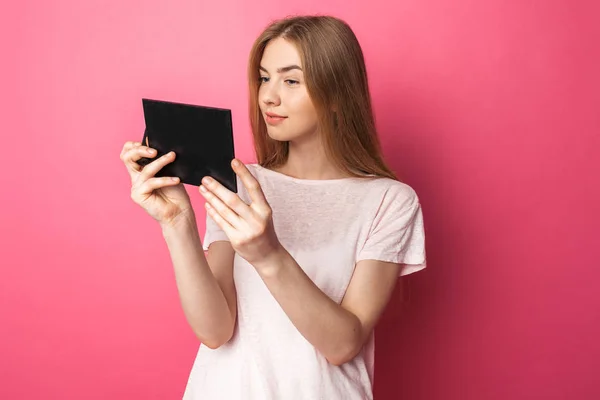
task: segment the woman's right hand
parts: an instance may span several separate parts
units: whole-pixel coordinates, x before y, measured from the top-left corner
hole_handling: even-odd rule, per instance
[[[123,147],[120,157],[124,163],[130,175],[132,184],[131,191],[131,199],[138,204],[151,216],[163,226],[171,224],[183,215],[193,213],[193,209],[187,192],[178,177],[155,177],[156,173],[167,164],[175,160],[174,152],[167,153],[143,167],[135,162],[144,157],[151,158],[156,156],[156,150],[138,143],[129,141]]]

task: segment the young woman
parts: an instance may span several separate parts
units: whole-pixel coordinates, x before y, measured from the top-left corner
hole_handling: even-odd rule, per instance
[[[159,222],[171,255],[181,303],[187,319],[201,343],[184,395],[184,400],[293,399],[372,399],[374,360],[374,328],[396,285],[397,277],[425,268],[423,216],[417,195],[411,187],[399,181],[383,161],[375,129],[363,53],[349,25],[331,16],[292,17],[274,22],[258,37],[251,51],[249,63],[250,118],[258,163],[245,165],[234,159],[231,164],[239,179],[237,195],[207,176],[200,188],[207,210],[206,230],[203,240],[199,238],[195,215],[185,190],[179,181],[154,177],[157,171],[174,160],[175,154],[163,156],[142,169],[134,161],[157,154],[140,143],[126,143],[121,156],[132,178],[132,199]]]

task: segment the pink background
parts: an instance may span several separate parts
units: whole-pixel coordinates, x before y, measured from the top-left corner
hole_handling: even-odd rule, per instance
[[[305,1],[302,8],[264,1],[61,1],[14,2],[2,14],[2,136],[0,216],[0,399],[178,399],[182,395],[198,344],[181,311],[169,255],[157,225],[129,197],[130,182],[118,155],[125,140],[141,140],[144,125],[140,98],[147,97],[233,108],[236,152],[245,162],[254,162],[246,109],[246,60],[251,43],[270,19],[293,13],[332,13],[350,22],[365,51],[379,130],[389,162],[420,195],[425,215],[429,269],[408,277],[409,287],[403,307],[394,302],[377,332],[376,399],[447,400],[482,399],[600,399],[599,219],[600,215],[600,117],[598,8],[593,2],[476,0],[364,1]],[[204,231],[204,209],[195,187],[188,187]]]

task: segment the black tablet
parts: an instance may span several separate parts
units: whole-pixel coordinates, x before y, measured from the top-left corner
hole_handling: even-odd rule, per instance
[[[179,177],[181,182],[192,185],[199,186],[203,177],[210,176],[232,191],[237,193],[237,187],[236,176],[231,166],[231,161],[235,158],[232,125],[231,110],[211,107],[148,99],[142,99],[143,108],[146,128],[142,140],[143,144],[157,150],[157,156],[153,158],[141,158],[137,164],[144,166],[161,156],[171,151],[176,153],[175,161],[166,165],[154,176],[158,177],[169,176]]]

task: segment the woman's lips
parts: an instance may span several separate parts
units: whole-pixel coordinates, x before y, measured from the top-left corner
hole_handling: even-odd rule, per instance
[[[276,116],[269,114],[265,114],[266,116],[266,122],[271,125],[277,125],[283,122],[287,117]]]

